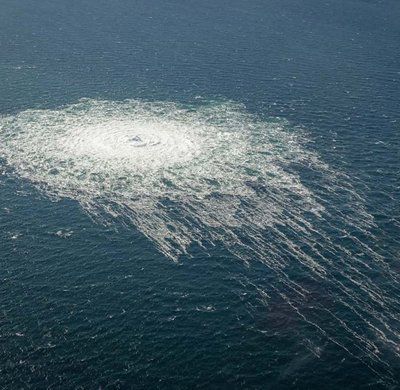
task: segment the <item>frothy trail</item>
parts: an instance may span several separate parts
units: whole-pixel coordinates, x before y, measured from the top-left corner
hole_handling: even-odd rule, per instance
[[[393,291],[400,292],[399,278],[386,262],[384,253],[375,245],[376,239],[370,231],[374,226],[373,218],[366,210],[364,200],[354,189],[350,178],[329,168],[308,146],[307,132],[280,119],[266,120],[249,114],[243,105],[227,102],[187,106],[172,103],[131,100],[120,102],[87,100],[56,110],[29,110],[0,119],[0,155],[18,176],[28,179],[50,197],[76,199],[87,212],[104,222],[122,221],[132,224],[155,244],[162,253],[176,261],[196,244],[205,250],[216,243],[247,263],[261,261],[269,270],[267,282],[256,286],[267,305],[272,296],[281,301],[313,331],[338,346],[386,379],[394,377],[389,357],[400,358],[400,304]],[[378,283],[373,279],[377,271],[385,281]],[[310,338],[305,344],[312,347],[316,341]]]

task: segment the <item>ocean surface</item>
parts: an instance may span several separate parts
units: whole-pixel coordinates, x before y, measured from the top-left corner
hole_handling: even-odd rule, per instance
[[[22,389],[396,389],[400,388],[400,6],[399,0],[112,0],[0,0],[0,389]]]

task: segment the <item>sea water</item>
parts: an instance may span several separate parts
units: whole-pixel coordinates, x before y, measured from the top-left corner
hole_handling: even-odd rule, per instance
[[[399,82],[400,6],[394,1],[273,1],[75,1],[4,1],[0,5],[0,168],[1,350],[0,385],[5,388],[363,388],[396,388],[400,383],[399,171],[400,167]]]

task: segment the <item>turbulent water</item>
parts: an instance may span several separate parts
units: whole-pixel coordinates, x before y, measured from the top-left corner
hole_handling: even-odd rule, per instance
[[[270,297],[269,291],[283,299],[298,316],[318,332],[375,371],[372,361],[383,365],[377,374],[383,378],[392,373],[381,353],[400,357],[399,311],[400,303],[393,291],[400,292],[399,276],[392,271],[381,255],[374,251],[373,218],[366,210],[363,198],[355,191],[347,175],[330,169],[310,147],[307,131],[281,119],[261,118],[247,112],[245,106],[231,102],[205,102],[186,106],[168,102],[147,102],[135,99],[119,102],[86,100],[55,110],[29,110],[0,119],[1,154],[12,173],[28,180],[53,199],[70,198],[78,201],[83,208],[99,222],[108,224],[122,221],[135,227],[145,236],[168,258],[177,261],[195,245],[205,250],[216,245],[222,245],[246,264],[259,261],[275,276],[265,285],[256,286],[266,306]],[[390,280],[390,291],[370,278],[376,271]],[[329,316],[329,327],[319,319],[321,311]],[[307,347],[318,356],[319,352],[310,339]],[[335,333],[339,327],[344,331],[340,338]],[[350,313],[355,316],[356,321],[347,319]]]
[[[304,148],[305,134],[301,129],[293,129],[283,120],[265,121],[249,114],[242,105],[229,102],[186,107],[171,103],[149,103],[138,101],[113,102],[86,100],[79,103],[56,111],[42,110],[29,110],[1,120],[2,154],[18,175],[31,181],[50,195],[75,199],[87,210],[95,215],[119,216],[130,221],[145,235],[155,242],[159,249],[170,258],[177,259],[193,243],[212,243],[216,240],[226,243],[227,247],[246,246],[241,236],[256,238],[260,231],[273,224],[287,222],[282,211],[297,202],[293,223],[302,222],[306,213],[318,215],[323,208],[315,197],[301,181],[297,173],[290,166],[300,164],[319,170],[325,168],[315,155]]]

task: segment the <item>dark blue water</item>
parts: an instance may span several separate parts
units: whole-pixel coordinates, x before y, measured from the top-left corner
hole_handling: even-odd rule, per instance
[[[80,203],[76,193],[53,197],[36,182],[39,164],[27,176],[24,166],[30,161],[19,159],[25,144],[5,143],[6,124],[0,132],[0,190],[0,388],[260,388],[393,389],[400,387],[400,24],[400,2],[392,0],[308,0],[128,1],[0,0],[0,116],[14,118],[30,109],[67,111],[82,98],[115,103],[130,99],[148,102],[171,102],[197,112],[196,102],[234,102],[259,119],[281,117],[290,132],[305,134],[307,140],[291,163],[289,154],[284,156],[286,177],[297,178],[301,194],[262,183],[255,190],[248,207],[240,196],[232,196],[242,202],[234,216],[243,224],[232,229],[240,239],[241,249],[232,249],[227,238],[194,244],[176,262],[161,253],[152,237],[148,238],[139,225],[116,217],[102,224]],[[207,237],[204,221],[211,207],[185,199],[186,204],[205,207],[201,222],[185,222],[190,232]],[[307,190],[322,209],[319,213],[306,209],[302,194]],[[32,142],[32,157],[41,154],[40,146]],[[172,207],[168,196],[155,207]],[[222,234],[228,224],[220,213]],[[252,223],[247,223],[248,210],[254,212]],[[271,224],[253,222],[271,217]],[[263,199],[263,207],[255,207],[256,199]],[[28,115],[22,127],[32,126]],[[177,203],[176,219],[183,214]],[[269,214],[279,204],[280,212]]]

